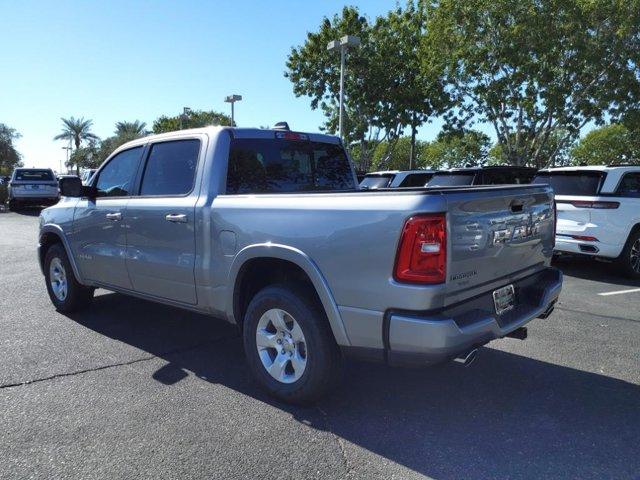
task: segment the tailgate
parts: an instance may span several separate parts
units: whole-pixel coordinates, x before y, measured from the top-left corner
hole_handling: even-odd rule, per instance
[[[470,296],[477,294],[477,287],[493,288],[496,282],[510,283],[516,278],[535,272],[547,264],[553,253],[554,202],[552,190],[546,186],[529,186],[480,189],[457,193],[446,193],[449,229],[447,272],[447,291],[451,294],[455,293],[458,300],[466,296],[460,292],[468,290]]]

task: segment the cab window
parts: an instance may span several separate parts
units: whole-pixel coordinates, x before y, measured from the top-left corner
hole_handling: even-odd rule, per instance
[[[200,141],[196,139],[190,139],[157,143],[152,146],[146,164],[143,176],[140,194],[148,196],[175,196],[188,194],[193,188],[200,147]]]
[[[95,184],[97,191],[97,196],[102,197],[119,197],[132,195],[133,188],[138,165],[143,147],[136,147],[131,149],[120,152],[110,160],[102,169],[99,173]]]

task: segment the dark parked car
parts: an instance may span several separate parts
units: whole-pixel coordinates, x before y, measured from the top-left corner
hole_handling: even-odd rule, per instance
[[[485,167],[478,167],[458,168],[436,172],[426,185],[428,187],[478,185],[519,184],[530,184],[537,171],[535,168],[528,167],[506,166],[487,166]]]

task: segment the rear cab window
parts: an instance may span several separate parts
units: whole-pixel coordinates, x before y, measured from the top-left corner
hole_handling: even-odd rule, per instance
[[[606,172],[598,171],[581,170],[579,171],[570,171],[540,172],[534,178],[532,183],[537,184],[548,184],[553,188],[555,195],[582,196],[595,196],[599,194],[602,185],[606,176]]]
[[[366,175],[359,185],[361,189],[372,189],[387,188],[391,183],[395,177],[395,174],[382,174],[380,175]]]
[[[311,191],[323,192],[352,190],[356,189],[355,179],[348,159],[342,147],[336,144],[303,140],[292,140],[283,138],[265,139],[239,139],[233,138],[231,142],[228,167],[226,194],[268,193],[287,193]]]
[[[54,179],[53,175],[51,171],[46,169],[20,169],[15,171],[14,180],[17,181],[53,181]]]

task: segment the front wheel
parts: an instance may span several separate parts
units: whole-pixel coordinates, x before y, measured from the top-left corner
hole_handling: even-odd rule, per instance
[[[81,309],[88,305],[93,297],[94,289],[80,284],[76,279],[69,260],[65,251],[61,244],[55,244],[48,249],[45,257],[44,268],[47,290],[50,298],[56,309],[63,313],[70,313]]]
[[[620,256],[618,258],[618,263],[623,273],[627,276],[634,279],[640,279],[640,230],[631,233]]]
[[[313,402],[328,391],[338,380],[340,376],[341,357],[324,312],[318,302],[304,292],[297,292],[283,285],[274,285],[261,290],[251,301],[247,309],[243,326],[244,347],[250,370],[260,385],[272,395],[286,402],[302,404]]]

